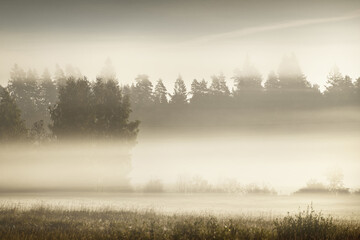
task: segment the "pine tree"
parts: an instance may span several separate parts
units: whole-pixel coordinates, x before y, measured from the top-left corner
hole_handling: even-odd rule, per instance
[[[203,79],[199,84],[199,91],[202,96],[205,96],[209,94],[209,90],[207,86],[207,82]]]
[[[352,102],[355,95],[355,86],[352,82],[351,78],[348,76],[343,77],[339,70],[337,66],[334,66],[331,70],[328,76],[326,89],[325,94],[326,97],[334,104],[343,104]]]
[[[0,141],[6,141],[24,139],[26,138],[27,132],[24,121],[21,118],[21,113],[14,100],[10,95],[8,91],[0,86]]]
[[[173,104],[177,104],[182,105],[187,103],[187,93],[186,86],[181,76],[180,76],[176,79],[174,87],[174,92],[171,96],[171,98],[170,102]]]
[[[155,87],[154,94],[154,103],[157,104],[164,104],[168,103],[167,96],[167,90],[161,79],[159,79]]]
[[[190,93],[192,94],[192,98],[193,98],[201,94],[200,87],[200,83],[196,80],[198,79],[194,79],[192,83],[191,84],[191,91]]]
[[[59,138],[73,135],[76,136],[90,136],[92,130],[94,119],[91,103],[92,98],[91,93],[92,95],[89,81],[85,78],[76,80],[73,78],[69,78],[66,83],[66,85],[61,87],[59,93],[59,101],[50,111],[52,123],[50,127],[53,133]]]
[[[152,92],[153,86],[147,75],[143,74],[142,75],[138,75],[135,80],[136,84],[132,86],[131,92],[132,94],[132,104],[136,106],[137,107],[142,107],[151,105],[153,102],[153,97]]]
[[[194,79],[191,85],[191,92],[190,92],[192,96],[190,100],[191,103],[194,104],[202,103],[206,103],[208,95],[210,91],[207,87],[207,83],[204,79],[201,81],[200,82],[195,79]]]
[[[116,80],[116,74],[115,70],[113,66],[110,58],[108,58],[105,62],[105,64],[99,75],[99,79],[100,78],[104,81],[112,80]]]
[[[278,72],[280,86],[283,90],[287,91],[291,90],[292,91],[302,91],[310,89],[312,87],[310,83],[307,81],[305,76],[302,72],[297,59],[295,55],[293,54],[289,56],[284,56],[281,63],[280,64]]]
[[[61,86],[65,86],[66,84],[66,78],[64,72],[59,66],[60,65],[56,65],[56,71],[55,69],[54,79],[57,86],[58,91],[59,90]]]
[[[92,86],[86,78],[76,80],[70,77],[65,86],[60,88],[59,97],[59,102],[50,110],[52,122],[50,127],[55,135],[59,138],[78,137],[86,137],[104,139],[120,139],[132,142],[137,137],[139,121],[129,121],[129,117],[131,112],[129,97],[123,94],[117,82],[113,80],[107,80],[105,83],[102,79],[98,78]]]
[[[222,72],[220,75],[214,75],[210,78],[212,78],[212,82],[210,87],[210,91],[212,95],[217,96],[229,96],[230,94],[230,92],[226,84],[225,77]]]
[[[269,91],[277,90],[280,89],[280,85],[278,77],[273,70],[269,74],[267,79],[264,85],[266,90]]]
[[[246,58],[245,63],[244,61],[243,69],[236,74],[233,78],[234,78],[235,88],[235,94],[237,95],[241,92],[257,91],[261,91],[262,89],[262,84],[261,86],[262,79],[261,75],[257,69],[251,64],[249,58]]]
[[[57,95],[57,91],[55,83],[52,81],[51,76],[48,70],[49,69],[45,69],[43,74],[41,78],[40,87],[40,95],[42,100],[43,108],[43,114],[48,114],[49,110],[49,107],[54,105],[56,102],[58,97]]]
[[[104,82],[102,79],[98,78],[92,88],[93,96],[94,123],[95,135],[104,138],[121,138],[130,141],[134,140],[138,132],[138,128],[139,122],[137,121],[130,122],[129,119],[131,111],[129,99],[127,95],[123,95],[117,82],[113,80],[109,79]]]
[[[16,65],[15,64],[10,74],[10,78],[8,88],[10,94],[14,99],[21,112],[21,115],[27,126],[30,127],[33,123],[42,119],[41,108],[41,101],[40,90],[38,82],[39,79],[35,71],[29,70],[27,74],[21,68]]]
[[[347,93],[352,90],[354,86],[352,82],[350,77],[348,76],[343,77],[339,70],[337,66],[334,66],[331,70],[328,76],[326,89],[326,93],[329,94],[343,94]]]

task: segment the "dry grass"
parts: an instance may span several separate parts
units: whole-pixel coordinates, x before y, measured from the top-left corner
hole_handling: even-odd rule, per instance
[[[91,210],[87,209],[77,210],[62,210],[41,206],[25,210],[14,207],[0,207],[0,239],[84,239],[88,240],[93,239],[360,239],[360,227],[358,223],[340,220],[335,220],[330,217],[325,217],[311,208],[296,215],[289,215],[278,219],[246,217],[216,217],[212,215],[199,215],[179,214],[169,215],[159,214],[153,211],[137,211]]]

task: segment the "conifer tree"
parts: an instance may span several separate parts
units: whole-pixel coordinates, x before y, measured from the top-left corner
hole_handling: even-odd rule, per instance
[[[181,76],[180,76],[176,79],[174,87],[174,92],[171,96],[171,98],[170,102],[173,104],[183,105],[187,103],[187,93],[186,86]]]
[[[52,81],[51,76],[48,70],[49,69],[45,69],[43,74],[42,75],[40,83],[40,94],[42,101],[43,106],[45,113],[48,113],[49,109],[49,107],[54,105],[56,103],[57,99],[57,91],[55,83]]]
[[[278,77],[274,71],[271,71],[269,74],[267,79],[264,85],[266,90],[269,91],[277,90],[280,89],[280,85]]]
[[[351,78],[348,76],[343,77],[339,70],[337,66],[334,66],[331,70],[328,76],[326,88],[325,95],[332,104],[347,104],[351,102],[353,102],[353,100],[355,96],[356,87],[355,86],[352,82]]]
[[[246,58],[245,63],[244,61],[243,69],[236,74],[233,78],[234,78],[235,88],[235,95],[239,95],[241,92],[258,91],[262,90],[262,84],[261,86],[262,79],[261,75],[257,69],[252,65],[249,59],[250,58]]]
[[[212,78],[212,82],[210,87],[210,91],[212,95],[219,96],[229,96],[230,94],[230,92],[226,84],[225,77],[222,72],[220,75],[214,75],[210,78]]]
[[[14,100],[10,95],[8,91],[0,86],[0,141],[4,141],[24,139],[26,138],[27,132],[24,121],[21,118],[21,113]]]
[[[41,101],[40,90],[38,82],[39,80],[36,71],[30,70],[26,74],[23,69],[22,69],[15,64],[10,74],[10,78],[8,88],[11,98],[12,96],[21,112],[22,117],[28,127],[31,127],[33,123],[42,119],[41,106]]]
[[[104,81],[112,80],[116,80],[116,73],[111,61],[109,57],[105,62],[105,64],[99,75],[99,79],[100,78]]]
[[[92,110],[91,101],[91,89],[89,81],[85,78],[76,80],[73,78],[69,78],[67,81],[65,86],[60,87],[59,94],[59,101],[50,111],[52,123],[50,127],[53,133],[59,138],[65,136],[69,136],[73,135],[78,136],[91,136],[91,130],[94,120],[94,114]]]
[[[54,77],[55,82],[57,86],[58,91],[61,86],[65,86],[66,84],[66,78],[64,72],[60,67],[57,63],[56,67]]]
[[[55,107],[51,109],[51,118],[53,122],[51,126],[52,131],[58,138],[77,137],[87,137],[103,139],[120,139],[132,142],[137,137],[139,121],[129,121],[131,111],[129,97],[123,94],[117,82],[113,80],[108,80],[105,82],[100,78],[92,85],[86,78],[76,80],[70,77],[65,86],[61,87],[59,95],[59,100]]]
[[[132,98],[132,104],[137,107],[142,107],[151,105],[153,102],[153,93],[152,95],[153,86],[147,75],[143,74],[137,76],[135,80],[136,84],[132,86],[131,90]]]
[[[282,90],[287,91],[301,91],[308,90],[312,87],[310,83],[307,81],[305,76],[302,72],[297,59],[295,55],[293,54],[289,56],[284,56],[281,63],[280,62],[278,73],[279,83]]]
[[[167,96],[167,90],[161,79],[159,79],[155,87],[154,94],[154,103],[157,104],[164,104],[168,103]]]

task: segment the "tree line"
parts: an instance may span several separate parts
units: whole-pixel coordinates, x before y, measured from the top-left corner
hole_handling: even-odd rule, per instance
[[[247,60],[246,60],[242,70],[235,73],[233,77],[234,85],[232,89],[229,88],[224,74],[213,75],[210,82],[194,79],[189,90],[187,88],[181,76],[175,80],[173,92],[168,92],[162,80],[160,78],[154,86],[147,75],[138,75],[132,85],[125,85],[124,90],[130,97],[132,105],[135,109],[146,107],[153,105],[164,105],[169,104],[172,106],[190,105],[194,106],[224,108],[296,108],[300,107],[307,108],[317,106],[351,106],[360,104],[360,77],[354,81],[347,75],[343,76],[337,67],[332,68],[327,78],[326,90],[321,92],[318,84],[311,84],[301,70],[295,57],[293,56],[284,59],[280,66],[277,74],[273,71],[271,71],[264,82],[262,77],[258,70]]]
[[[131,112],[129,96],[123,94],[123,90],[119,85],[117,81],[109,79],[105,81],[99,78],[95,82],[91,82],[84,77],[75,79],[73,76],[66,78],[62,70],[58,66],[55,76],[55,81],[51,78],[48,70],[45,70],[42,76],[38,77],[35,71],[29,70],[27,73],[16,64],[11,71],[9,83],[6,88],[0,87],[0,140],[6,141],[17,140],[32,140],[39,141],[50,138],[64,139],[68,138],[113,139],[120,139],[129,142],[133,142],[136,138],[138,131],[139,121],[130,121],[129,118]]]
[[[120,85],[110,61],[107,62],[95,82],[91,82],[76,69],[72,68],[66,69],[66,74],[58,65],[53,77],[46,69],[40,77],[35,70],[24,71],[21,67],[15,64],[10,73],[10,78],[6,87],[0,87],[0,139],[7,140],[13,138],[30,138],[40,140],[50,134],[60,139],[70,136],[102,138],[108,139],[119,138],[130,140],[135,140],[138,131],[139,121],[131,121],[130,113],[133,111],[141,120],[146,119],[146,114],[154,114],[161,108],[161,118],[166,119],[169,114],[181,114],[181,109],[193,109],[195,114],[198,109],[227,109],[234,111],[239,109],[262,110],[282,109],[287,110],[331,107],[360,106],[360,77],[354,81],[347,75],[343,76],[337,67],[332,68],[327,78],[326,91],[321,92],[318,85],[309,83],[301,70],[295,56],[290,56],[283,59],[277,72],[271,71],[265,80],[247,58],[242,69],[236,72],[233,77],[234,86],[230,90],[224,74],[213,75],[210,82],[194,79],[189,90],[181,76],[175,80],[173,92],[169,92],[160,78],[154,86],[148,75],[142,74],[137,76],[134,83],[130,85]]]

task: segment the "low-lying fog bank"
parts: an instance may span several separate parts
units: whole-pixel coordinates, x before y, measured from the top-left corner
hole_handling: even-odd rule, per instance
[[[216,133],[201,134],[185,132],[181,135],[163,134],[140,134],[137,145],[130,148],[123,148],[122,144],[84,143],[75,142],[63,144],[57,143],[50,143],[42,145],[14,145],[2,146],[0,150],[0,189],[9,191],[54,190],[116,191],[142,188],[151,182],[160,183],[168,191],[168,186],[172,186],[171,191],[179,191],[183,183],[195,185],[199,188],[211,186],[237,187],[248,188],[252,186],[274,190],[278,194],[290,194],[306,186],[309,181],[328,187],[332,184],[336,184],[340,187],[356,190],[360,187],[360,157],[358,149],[360,138],[356,133],[328,133],[266,134],[254,133],[248,134],[240,133],[236,134]]]
[[[229,134],[189,134],[183,133],[182,137],[175,138],[170,135],[152,136],[140,135],[139,143],[133,151],[132,160],[133,169],[130,175],[133,183],[145,183],[152,179],[159,179],[166,183],[176,183],[182,178],[190,178],[198,176],[215,185],[231,179],[237,181],[241,184],[249,184],[254,183],[260,186],[266,185],[277,190],[281,194],[287,194],[295,191],[305,186],[308,181],[312,180],[327,184],[333,173],[343,175],[343,179],[339,179],[346,188],[360,188],[360,179],[359,175],[360,169],[360,157],[358,149],[360,141],[359,135],[350,133],[342,134],[320,134],[315,132],[312,134],[308,133],[288,134]]]
[[[165,193],[152,194],[134,193],[78,193],[74,192],[66,193],[56,193],[9,193],[0,195],[0,206],[9,208],[14,207],[21,209],[27,209],[37,206],[51,207],[56,209],[75,210],[79,209],[108,210],[127,210],[146,211],[153,210],[157,212],[172,214],[177,213],[181,213],[202,214],[206,213],[222,215],[239,215],[269,217],[281,215],[297,213],[300,209],[304,210],[311,205],[317,211],[321,211],[326,215],[330,214],[334,217],[358,220],[360,219],[360,196],[351,195],[347,196],[264,196],[255,195],[251,196],[243,196],[230,194],[187,194]]]

